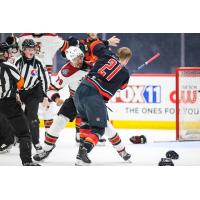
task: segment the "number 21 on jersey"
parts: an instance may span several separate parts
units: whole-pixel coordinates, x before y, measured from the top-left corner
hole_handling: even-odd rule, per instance
[[[104,77],[109,81],[122,69],[122,66],[118,64],[118,62],[114,59],[110,59],[108,62],[108,64],[106,64],[98,70],[98,73]]]

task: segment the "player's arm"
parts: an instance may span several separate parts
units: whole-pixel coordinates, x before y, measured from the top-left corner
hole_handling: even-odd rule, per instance
[[[115,47],[120,43],[120,39],[115,36],[113,36],[107,40],[109,46],[115,46]]]
[[[129,79],[128,77],[128,81],[127,79],[124,83],[123,82],[120,88],[120,90],[122,90],[126,88],[128,85]]]
[[[67,85],[69,84],[68,75],[67,77],[68,69],[64,66],[63,66],[56,76],[54,81],[52,80],[51,84],[47,93],[47,95],[52,101],[56,102],[58,106],[59,106],[59,105],[61,101],[60,97],[59,90],[63,88]]]
[[[60,95],[58,91],[61,89],[54,87],[56,86],[52,84],[54,83],[51,83],[47,92],[47,95],[50,100],[54,101],[57,105],[58,106],[62,105],[64,101],[60,98]]]
[[[115,36],[113,36],[107,40],[103,40],[99,38],[104,44],[106,46],[114,46],[114,47],[118,46],[119,42],[120,44],[120,39]]]
[[[102,41],[98,40],[93,42],[92,42],[89,48],[90,48],[90,52],[95,56],[99,58],[100,58],[105,56],[108,50],[106,46]]]

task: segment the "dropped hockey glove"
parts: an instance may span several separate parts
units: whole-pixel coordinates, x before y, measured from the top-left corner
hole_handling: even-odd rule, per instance
[[[130,139],[130,141],[134,144],[145,144],[147,141],[146,137],[143,135],[139,136],[132,136]]]

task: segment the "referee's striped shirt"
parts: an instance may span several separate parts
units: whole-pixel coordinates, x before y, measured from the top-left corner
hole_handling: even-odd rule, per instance
[[[17,83],[20,79],[20,75],[15,66],[9,62],[4,61],[0,61],[0,99],[12,97],[16,97],[17,87]]]
[[[48,88],[50,83],[50,78],[48,72],[40,59],[36,57],[32,57],[34,58],[30,60],[28,60],[22,56],[21,56],[16,60],[15,64],[20,74],[20,76],[24,78],[24,86],[23,90],[29,90],[33,88],[38,84],[41,83],[43,90],[44,93],[46,94]]]

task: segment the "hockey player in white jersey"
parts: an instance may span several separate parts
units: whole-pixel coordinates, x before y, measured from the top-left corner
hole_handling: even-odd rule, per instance
[[[55,82],[53,82],[48,95],[54,101],[59,105],[63,104],[61,108],[58,113],[58,115],[54,121],[51,127],[45,137],[43,152],[37,154],[32,158],[37,161],[40,161],[48,157],[49,155],[55,147],[55,144],[59,136],[60,132],[64,129],[67,122],[74,120],[77,114],[73,99],[74,94],[76,90],[79,85],[81,80],[88,72],[92,66],[83,60],[84,56],[83,52],[77,47],[70,47],[66,52],[66,56],[69,61],[67,64],[62,67],[57,76]],[[109,121],[108,122],[105,135],[106,134],[109,140],[113,146],[119,154],[125,161],[130,159],[131,155],[126,152],[125,147],[121,141],[121,139],[114,129]],[[70,92],[70,97],[63,102],[60,98],[58,91],[65,86],[68,85]],[[89,125],[82,123],[80,128],[81,134],[84,134],[84,130],[85,132],[89,131]]]

